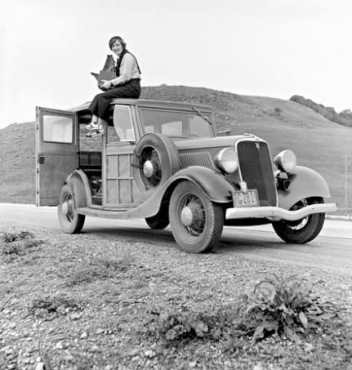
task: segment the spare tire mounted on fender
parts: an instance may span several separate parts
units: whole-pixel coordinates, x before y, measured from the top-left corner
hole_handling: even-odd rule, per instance
[[[155,133],[150,133],[143,136],[136,146],[133,157],[133,175],[139,189],[143,195],[147,195],[162,184],[180,169],[180,158],[178,150],[172,140],[163,134]]]

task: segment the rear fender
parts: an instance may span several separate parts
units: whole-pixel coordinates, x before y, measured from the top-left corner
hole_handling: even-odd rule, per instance
[[[89,184],[87,177],[82,170],[75,170],[68,176],[66,180],[66,184],[70,186],[74,196],[75,204],[76,208],[86,207],[91,205],[91,192]]]
[[[290,183],[289,187],[287,191],[278,188],[278,193],[279,207],[289,210],[294,204],[303,199],[313,197],[317,197],[330,198],[330,194],[328,186],[325,180],[320,174],[313,170],[307,167],[297,166],[294,171],[288,175]],[[276,176],[280,171],[275,171]]]

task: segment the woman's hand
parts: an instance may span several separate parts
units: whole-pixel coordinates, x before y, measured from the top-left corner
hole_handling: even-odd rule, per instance
[[[111,88],[112,86],[112,82],[107,80],[102,80],[102,84],[100,85],[103,90],[107,90]]]

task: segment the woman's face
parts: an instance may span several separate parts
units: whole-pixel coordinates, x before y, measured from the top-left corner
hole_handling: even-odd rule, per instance
[[[120,56],[123,50],[123,47],[119,40],[115,40],[113,44],[112,43],[112,48],[111,48],[114,53],[119,56]]]

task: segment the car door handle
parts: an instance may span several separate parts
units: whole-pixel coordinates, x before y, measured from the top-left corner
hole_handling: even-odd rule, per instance
[[[39,155],[38,158],[38,163],[40,164],[44,164],[45,160],[45,156],[43,155]]]

